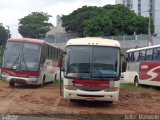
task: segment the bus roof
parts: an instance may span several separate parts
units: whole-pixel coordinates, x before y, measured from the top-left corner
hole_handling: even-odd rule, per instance
[[[87,37],[85,38],[79,38],[71,39],[67,42],[66,46],[73,45],[94,45],[103,46],[107,46],[120,47],[120,43],[118,41],[110,39],[107,39],[99,37]]]
[[[125,52],[132,52],[144,50],[149,49],[160,47],[160,45],[153,45],[155,46],[141,47],[143,48],[130,49]]]
[[[45,41],[37,39],[27,38],[11,38],[6,41],[13,42],[26,42],[30,43],[43,44],[45,43]]]

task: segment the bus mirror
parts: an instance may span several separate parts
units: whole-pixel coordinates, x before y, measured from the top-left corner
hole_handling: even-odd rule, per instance
[[[60,55],[58,59],[58,67],[62,68],[62,63],[63,57],[63,53],[61,54]]]
[[[63,58],[65,54],[66,56],[67,52],[62,52],[62,53],[59,58],[58,61],[58,65],[61,69],[63,66]]]
[[[123,62],[122,65],[122,72],[125,72],[127,67],[127,62]]]
[[[63,56],[61,55],[58,60],[58,67],[62,68],[60,67],[62,67],[62,62]]]
[[[1,49],[5,50],[6,48],[6,46],[1,46],[1,48],[0,49]]]
[[[128,61],[128,58],[126,58],[126,61]]]
[[[66,52],[61,53],[64,55],[65,55],[68,53]]]

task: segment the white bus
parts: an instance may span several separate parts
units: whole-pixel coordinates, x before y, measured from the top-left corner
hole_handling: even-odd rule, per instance
[[[12,38],[7,41],[6,47],[3,58],[2,73],[2,77],[4,77],[6,81],[8,81],[10,86],[14,86],[16,84],[14,83],[23,84],[42,85],[46,83],[47,82],[53,82],[53,81],[56,76],[58,69],[59,71],[58,64],[58,59],[59,55],[62,51],[62,50],[44,41],[36,39],[24,38]]]
[[[60,66],[62,66],[63,76],[63,94],[64,98],[68,99],[71,101],[79,100],[96,101],[110,101],[111,103],[114,101],[118,101],[119,93],[119,87],[120,83],[119,81],[121,72],[120,57],[120,43],[117,41],[109,39],[98,38],[94,37],[88,37],[86,38],[78,38],[69,40],[66,45],[65,52],[62,57],[60,61]],[[62,63],[62,59],[64,60],[64,63]]]
[[[144,48],[131,49],[127,51],[126,52],[127,67],[126,71],[124,75],[124,80],[135,84],[135,86],[138,86],[139,84],[150,85],[156,86],[160,86],[160,73],[160,45],[154,45],[156,46],[142,47]]]

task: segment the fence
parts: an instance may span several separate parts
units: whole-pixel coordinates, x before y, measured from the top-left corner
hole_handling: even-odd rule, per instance
[[[103,36],[103,38],[112,39],[120,41],[124,41],[135,40],[141,40],[139,41],[143,40],[147,40],[148,39],[148,35],[144,35],[146,34],[142,35],[132,35],[118,36]]]
[[[104,36],[101,38],[111,39],[118,40],[120,42],[122,49],[126,49],[125,50],[133,48],[143,47],[148,46],[148,35],[126,35],[124,36]],[[67,33],[63,34],[57,34],[53,36],[48,36],[46,39],[46,41],[58,46],[59,47],[63,49],[64,49],[65,45],[65,44],[68,40],[72,38],[76,38],[76,35],[74,34],[70,34]],[[154,45],[159,44],[160,44],[160,37],[152,37],[153,41],[153,43]]]

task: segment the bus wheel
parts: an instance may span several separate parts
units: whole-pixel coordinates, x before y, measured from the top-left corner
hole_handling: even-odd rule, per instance
[[[135,77],[134,84],[137,88],[139,86],[138,77]]]
[[[41,85],[42,86],[46,85],[45,84],[45,76],[44,74]]]
[[[10,87],[12,87],[16,84],[15,83],[14,81],[10,81],[9,84]]]
[[[57,79],[57,74],[55,74],[54,82],[55,81],[56,83]]]
[[[108,106],[109,105],[112,105],[113,103],[113,101],[107,101]]]
[[[77,100],[73,99],[69,99],[70,102],[77,102]]]

